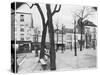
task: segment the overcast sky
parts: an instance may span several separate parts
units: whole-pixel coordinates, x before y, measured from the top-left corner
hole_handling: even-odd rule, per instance
[[[73,28],[74,24],[73,26],[73,14],[77,12],[81,9],[83,8],[83,6],[73,5],[61,5],[61,9],[60,12],[54,14],[56,15],[53,16],[53,20],[54,28],[56,28],[56,24],[60,25],[59,26],[60,29],[62,24],[65,25],[66,28]],[[36,6],[32,6],[34,7],[30,10],[28,6],[26,4],[22,5],[20,8],[19,7],[17,11],[29,13],[32,13],[33,17],[33,21],[34,25],[33,23],[34,27],[39,27],[37,28],[42,29],[42,23],[40,14]],[[93,15],[88,16],[88,19],[93,22],[95,22],[93,23],[97,25],[97,12],[94,11],[92,14]],[[46,20],[47,20],[46,9],[45,3],[44,5],[43,3],[39,5],[41,6],[41,7]],[[51,8],[52,12],[55,6],[55,4],[51,4]],[[31,7],[31,3],[27,3],[30,5]],[[89,6],[88,8],[90,8]]]

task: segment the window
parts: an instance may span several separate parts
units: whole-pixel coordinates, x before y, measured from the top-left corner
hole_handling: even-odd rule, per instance
[[[24,15],[20,15],[20,21],[24,21]]]
[[[25,26],[28,26],[28,24],[25,24]]]
[[[77,40],[78,40],[78,36],[77,34],[74,38]]]
[[[24,41],[24,37],[21,37],[21,41]]]
[[[21,36],[21,41],[24,41],[24,34],[20,34]]]
[[[22,38],[23,36],[24,38],[24,34],[20,34]]]
[[[29,41],[30,39],[30,37],[26,37],[26,40]]]
[[[20,26],[24,26],[24,24],[20,24]]]
[[[67,40],[72,40],[72,35],[67,35]]]
[[[20,31],[23,32],[24,32],[24,28],[21,28]]]

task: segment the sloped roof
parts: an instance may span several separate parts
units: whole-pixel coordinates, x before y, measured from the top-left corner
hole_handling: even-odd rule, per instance
[[[11,9],[15,10],[15,6],[16,4],[16,9],[20,7],[20,6],[24,4],[24,2],[14,2],[12,3],[11,4]]]
[[[93,8],[96,12],[98,9],[97,7],[93,7]]]
[[[88,20],[86,20],[83,22],[84,26],[86,26],[97,27],[97,25],[96,25],[92,22]]]
[[[83,26],[96,27],[98,26],[96,25],[92,22],[88,20],[86,20],[83,22]],[[76,25],[77,32],[75,33],[81,33],[80,26],[78,25]]]

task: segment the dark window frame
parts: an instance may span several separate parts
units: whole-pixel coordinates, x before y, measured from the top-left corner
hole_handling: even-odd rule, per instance
[[[23,22],[24,22],[24,15],[20,15],[20,21]]]

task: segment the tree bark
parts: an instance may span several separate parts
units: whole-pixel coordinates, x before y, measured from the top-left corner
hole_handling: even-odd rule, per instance
[[[44,57],[44,50],[46,37],[47,29],[47,25],[44,25],[44,27],[42,33],[41,45],[40,58],[40,59]]]
[[[48,21],[48,28],[49,32],[50,44],[50,69],[52,70],[56,70],[56,59],[55,61],[56,57],[55,47],[54,38],[54,29],[52,19],[52,15],[51,11],[50,4],[46,4],[47,13]]]
[[[82,29],[81,31],[81,35],[80,46],[80,51],[82,51]]]
[[[81,36],[80,43],[80,51],[82,51],[82,39],[83,27],[83,22],[82,24],[83,18],[80,17],[78,21],[79,27],[80,25],[80,29],[81,33],[80,31]]]
[[[46,37],[47,27],[48,23],[47,25],[48,22],[45,23],[45,18],[41,8],[38,3],[34,4],[36,5],[40,13],[41,19],[42,19],[43,29],[42,34],[41,45],[40,58],[40,59],[44,57],[44,53],[45,41]]]
[[[76,21],[74,19],[74,46],[75,54],[73,55],[77,56],[77,51],[76,40],[76,26],[75,28],[76,24]]]

